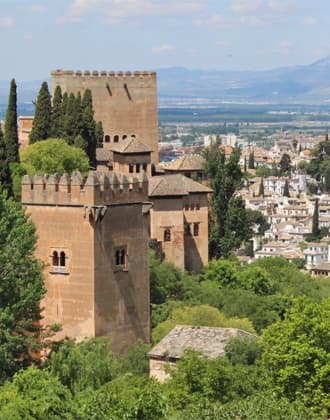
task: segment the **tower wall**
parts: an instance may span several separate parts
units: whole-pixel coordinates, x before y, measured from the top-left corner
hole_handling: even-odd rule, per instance
[[[158,131],[157,84],[155,72],[117,72],[97,71],[89,72],[56,70],[51,72],[52,84],[52,93],[59,84],[63,92],[83,94],[84,90],[90,89],[92,93],[95,116],[96,121],[102,121],[104,132],[104,147],[111,148],[117,142],[134,135],[153,150],[152,157],[153,164],[158,162]]]
[[[37,244],[36,255],[45,264],[44,273],[46,292],[42,305],[43,323],[47,325],[57,323],[62,325],[62,330],[57,335],[58,340],[67,337],[80,339],[91,337],[109,335],[113,351],[120,352],[139,339],[149,342],[150,324],[149,309],[148,234],[148,228],[143,210],[147,200],[148,182],[144,172],[137,178],[131,178],[121,175],[90,172],[87,178],[83,178],[78,171],[71,176],[63,175],[24,177],[22,183],[22,202],[36,227],[38,240]]]

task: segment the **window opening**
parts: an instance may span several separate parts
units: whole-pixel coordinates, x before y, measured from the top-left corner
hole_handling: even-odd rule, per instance
[[[119,137],[120,136],[116,135],[114,137],[114,142],[117,143],[119,142]]]
[[[171,240],[171,230],[168,228],[164,230],[164,242],[170,242]]]
[[[66,256],[64,251],[61,251],[60,256],[60,266],[65,267],[66,263]]]
[[[194,236],[199,236],[199,223],[194,223],[193,228],[193,232]]]
[[[52,265],[54,266],[58,266],[59,264],[59,259],[58,252],[56,251],[54,251],[52,255]]]

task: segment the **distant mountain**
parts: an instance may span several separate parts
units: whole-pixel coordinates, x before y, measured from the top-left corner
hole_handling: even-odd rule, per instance
[[[287,104],[294,103],[317,104],[325,104],[330,105],[330,55],[309,65],[279,68],[263,71],[249,71],[191,70],[181,67],[162,68],[157,70],[158,78],[158,93],[160,106],[171,105],[181,103],[193,103],[203,105],[225,102],[237,102],[276,103]],[[24,82],[17,81],[18,87],[18,99],[20,103],[25,103],[28,108],[37,96],[42,80]],[[6,104],[9,90],[9,81],[0,81],[0,114],[3,107],[1,104]]]
[[[309,65],[280,68],[264,71],[232,71],[210,70],[190,70],[183,68],[158,69],[158,87],[160,103],[166,103],[171,98],[178,98],[190,100],[229,101],[287,103],[330,103],[330,55]]]

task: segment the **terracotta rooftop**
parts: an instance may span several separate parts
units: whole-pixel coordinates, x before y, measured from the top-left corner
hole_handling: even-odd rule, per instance
[[[149,196],[178,196],[187,195],[190,193],[208,193],[212,192],[212,189],[185,176],[180,174],[174,174],[172,175],[164,175],[156,176],[149,178]]]
[[[149,357],[157,357],[155,358],[167,357],[179,359],[181,357],[185,350],[190,349],[201,352],[205,356],[209,358],[214,358],[225,354],[225,346],[228,340],[233,337],[254,337],[253,334],[234,328],[204,327],[206,326],[190,326],[178,325],[173,329],[148,353]]]
[[[179,158],[169,162],[163,163],[162,162],[160,166],[166,170],[197,170],[201,170],[205,161],[205,160],[202,155],[195,154],[191,154],[189,155],[185,155]]]
[[[122,141],[110,149],[114,152],[121,153],[149,153],[153,151],[150,147],[141,142],[135,138],[129,138],[131,139],[126,139]]]

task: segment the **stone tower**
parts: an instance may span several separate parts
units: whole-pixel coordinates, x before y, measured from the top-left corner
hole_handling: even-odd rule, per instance
[[[102,121],[104,132],[103,147],[109,149],[123,140],[131,138],[137,138],[152,149],[152,163],[158,163],[158,126],[157,103],[157,84],[155,72],[115,72],[97,71],[89,72],[56,70],[51,72],[52,86],[52,93],[59,84],[63,93],[83,93],[85,89],[90,89],[92,93],[95,116],[96,121]]]
[[[48,325],[57,323],[62,325],[62,331],[57,334],[58,339],[66,337],[81,339],[88,337],[109,335],[113,351],[120,352],[138,339],[149,342],[150,323],[149,308],[148,237],[148,181],[144,173],[130,178],[124,175],[91,172],[85,180],[78,171],[71,176],[36,176],[32,179],[25,175],[22,182],[22,203],[36,226],[38,239],[36,256],[45,263],[44,275],[47,292],[42,304],[43,324]]]

